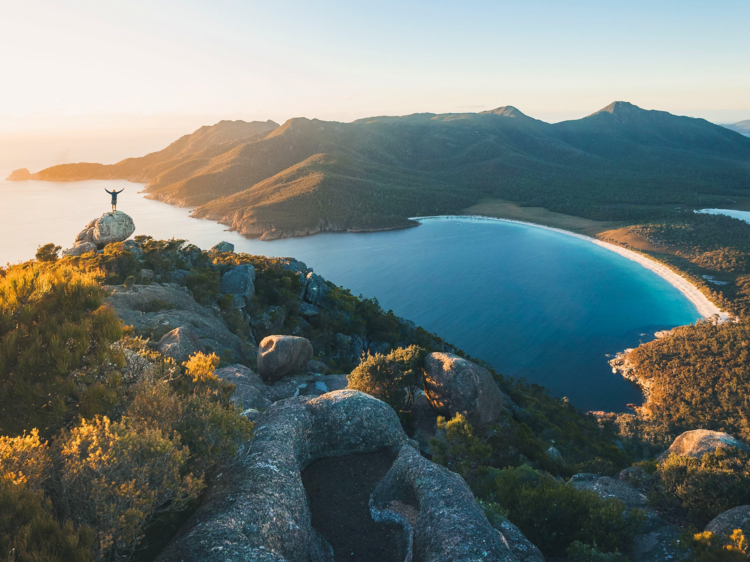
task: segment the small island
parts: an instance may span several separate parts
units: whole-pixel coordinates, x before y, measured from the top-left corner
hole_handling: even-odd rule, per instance
[[[32,175],[27,168],[22,168],[13,171],[6,179],[8,181],[26,181],[32,179]]]

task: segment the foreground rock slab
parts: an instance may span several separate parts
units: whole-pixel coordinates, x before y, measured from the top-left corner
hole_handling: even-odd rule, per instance
[[[207,492],[203,504],[157,559],[161,562],[224,562],[228,560],[291,562],[333,562],[333,553],[325,540],[312,528],[306,493],[302,485],[301,472],[311,462],[319,458],[376,451],[385,448],[395,452],[411,442],[403,431],[394,411],[384,403],[358,391],[342,390],[314,398],[296,397],[276,403],[257,418],[255,437],[230,468],[226,469]]]
[[[403,526],[410,536],[410,556],[423,562],[466,562],[479,560],[489,562],[515,562],[516,559],[503,535],[491,526],[466,483],[460,476],[427,460],[411,447],[403,447],[392,467],[373,492],[370,503],[371,513],[376,520],[395,522]]]

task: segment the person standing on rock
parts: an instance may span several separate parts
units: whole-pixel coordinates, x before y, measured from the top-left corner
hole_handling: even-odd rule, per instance
[[[105,188],[106,192],[111,195],[111,199],[112,211],[116,211],[117,201],[117,195],[123,191],[124,191],[124,187],[122,190],[118,191],[110,191]]]

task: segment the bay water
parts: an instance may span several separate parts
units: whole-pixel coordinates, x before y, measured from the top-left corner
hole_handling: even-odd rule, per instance
[[[608,358],[618,352],[653,339],[656,331],[694,322],[700,317],[692,304],[665,280],[628,259],[584,240],[532,226],[487,219],[426,218],[420,227],[376,233],[327,233],[308,237],[264,242],[246,239],[214,222],[189,218],[189,210],[145,199],[138,192],[144,186],[127,182],[94,180],[82,182],[0,182],[0,263],[31,260],[38,246],[50,242],[69,248],[78,232],[91,220],[109,210],[109,197],[103,189],[121,189],[118,208],[133,217],[138,233],[160,238],[182,238],[206,249],[223,240],[233,243],[237,252],[298,258],[329,280],[366,297],[377,298],[381,305],[435,333],[472,355],[489,362],[500,372],[546,386],[554,396],[566,396],[575,406],[589,410],[626,411],[628,403],[641,404],[640,391],[609,368]]]

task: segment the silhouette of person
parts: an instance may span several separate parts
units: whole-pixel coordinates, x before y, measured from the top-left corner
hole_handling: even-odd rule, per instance
[[[124,187],[122,190],[118,191],[110,191],[105,188],[106,192],[111,195],[111,199],[112,211],[116,211],[117,201],[117,195],[123,191],[124,191]]]

